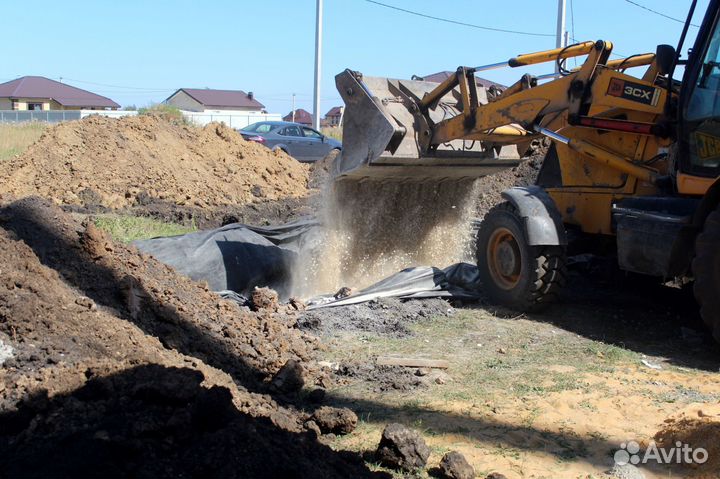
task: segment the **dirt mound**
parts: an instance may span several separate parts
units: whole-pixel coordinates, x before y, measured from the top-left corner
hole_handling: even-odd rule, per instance
[[[177,275],[169,268],[127,246],[114,243],[89,223],[85,227],[42,199],[27,198],[0,209],[0,423],[0,469],[11,476],[88,475],[136,476],[149,470],[152,476],[197,476],[298,475],[303,471],[326,477],[367,477],[368,471],[355,458],[342,456],[319,444],[303,425],[311,415],[294,408],[281,396],[268,396],[270,379],[289,361],[301,362],[310,385],[323,377],[309,360],[317,341],[296,329],[294,316],[287,310],[254,312],[217,297],[204,286]]]
[[[201,128],[175,124],[156,116],[140,116],[118,119],[92,117],[60,124],[47,130],[40,139],[22,155],[0,164],[0,193],[11,193],[19,197],[37,195],[53,200],[56,204],[95,205],[118,208],[161,201],[173,204],[203,207],[241,205],[260,199],[273,199],[304,196],[307,192],[308,168],[281,151],[273,152],[259,144],[244,141],[238,133],[225,125],[214,123]]]
[[[659,449],[669,450],[677,447],[678,442],[695,450],[703,448],[707,453],[702,464],[690,464],[691,468],[695,472],[688,475],[696,475],[704,477],[716,477],[707,474],[716,474],[720,469],[720,405],[713,405],[707,404],[700,407],[691,407],[665,420],[663,427],[653,436]],[[697,457],[703,460],[702,455]]]
[[[542,149],[516,167],[497,174],[481,178],[476,183],[476,191],[478,195],[475,201],[475,213],[478,218],[483,218],[488,211],[494,206],[503,201],[501,194],[503,191],[515,186],[527,186],[535,183],[544,159],[545,149]]]

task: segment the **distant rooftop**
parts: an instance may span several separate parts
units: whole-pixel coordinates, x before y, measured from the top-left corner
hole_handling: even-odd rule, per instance
[[[451,76],[455,74],[455,72],[447,71],[442,71],[436,73],[420,77],[425,81],[440,83],[444,81]],[[507,87],[501,84],[482,78],[475,76],[476,84],[483,87],[488,88],[493,85],[503,90],[507,88]]]
[[[206,107],[221,107],[252,108],[263,109],[264,105],[257,101],[252,94],[239,90],[193,89],[195,88],[181,88],[167,99],[171,98],[179,92],[182,91]]]
[[[106,97],[50,79],[39,76],[24,76],[14,80],[0,84],[0,98],[20,98],[43,99],[51,99],[64,106],[69,107],[114,108],[120,108],[119,104]]]
[[[340,116],[342,112],[342,107],[338,106],[334,106],[336,107],[332,107],[326,114],[326,117],[335,116]]]
[[[295,109],[295,117],[294,122],[309,125],[313,125],[313,119],[310,113],[303,109]],[[286,115],[282,120],[288,121],[292,121],[292,111]]]

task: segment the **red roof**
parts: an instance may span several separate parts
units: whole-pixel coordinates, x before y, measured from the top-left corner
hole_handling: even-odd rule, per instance
[[[420,78],[425,81],[440,83],[456,73],[455,72],[445,71],[440,72],[425,76]],[[486,79],[475,76],[476,85],[488,88],[493,85],[504,90],[508,87],[505,86]]]
[[[327,112],[326,117],[337,116],[341,116],[341,111],[342,107],[338,106],[336,106],[332,108]]]
[[[120,108],[119,104],[108,98],[91,92],[40,76],[24,76],[14,80],[0,84],[0,98],[18,98],[51,99],[64,106],[75,107],[106,108]]]
[[[294,122],[310,126],[313,124],[313,119],[310,113],[303,109],[295,109],[295,117]],[[292,116],[292,111],[282,119],[285,121],[293,121]]]
[[[204,106],[209,107],[234,107],[264,109],[264,105],[254,99],[252,95],[240,90],[194,89],[190,88],[181,88],[168,98],[168,100],[174,96],[181,90]]]

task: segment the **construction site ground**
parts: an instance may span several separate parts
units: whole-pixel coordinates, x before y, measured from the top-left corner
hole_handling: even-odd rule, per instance
[[[322,336],[329,349],[319,355],[336,366],[349,383],[336,386],[329,394],[337,404],[352,408],[360,416],[360,426],[352,435],[336,439],[333,447],[362,451],[373,449],[386,422],[400,421],[421,431],[431,447],[435,462],[451,449],[462,452],[482,478],[490,472],[501,472],[508,477],[603,477],[612,464],[612,455],[624,442],[658,440],[666,420],[683,412],[694,418],[719,414],[718,348],[704,335],[698,318],[687,314],[694,304],[690,293],[648,284],[638,290],[579,269],[572,273],[572,285],[562,304],[543,314],[521,315],[483,304],[435,305],[431,314],[403,314],[394,300],[381,300],[377,306],[351,306],[347,308],[369,309],[368,317],[381,316],[386,326],[379,334],[376,322],[368,320],[368,327],[324,331]],[[377,356],[443,359],[450,361],[448,370],[372,366]],[[644,467],[645,477],[684,477],[692,472],[682,469]],[[705,429],[708,441],[720,431],[716,422],[714,431]],[[716,469],[704,469],[710,478],[718,474]]]
[[[277,224],[318,210],[322,201],[319,188],[326,177],[322,164],[309,168],[286,156],[256,150],[251,180],[231,183],[224,178],[243,173],[233,162],[255,148],[219,125],[200,130],[142,118],[117,125],[94,119],[60,125],[24,152],[0,161],[0,271],[0,477],[59,475],[165,476],[242,477],[260,475],[327,477],[429,477],[445,452],[460,450],[481,478],[495,471],[508,477],[587,478],[610,477],[614,452],[627,442],[673,444],[676,439],[708,450],[709,462],[699,467],[642,465],[644,477],[717,477],[720,470],[720,350],[703,328],[690,288],[619,273],[608,260],[592,257],[572,257],[569,285],[559,305],[539,314],[519,314],[487,303],[384,299],[362,304],[310,311],[289,304],[250,308],[226,301],[125,243],[131,239],[216,227],[229,222]],[[148,161],[167,150],[162,141],[172,142],[202,179],[167,185],[168,193],[151,186],[162,170],[144,172],[139,180],[118,165],[104,181],[89,182],[86,162],[108,156],[121,163],[123,150]],[[419,432],[432,450],[426,470],[401,473],[379,465],[374,455],[384,426],[397,421]],[[532,181],[541,161],[533,157],[516,170],[485,181],[476,204],[478,216],[496,203],[503,188]],[[320,406],[352,409],[360,420],[352,434],[318,433],[311,424]],[[447,369],[376,365],[378,357],[446,360]],[[298,364],[303,388],[287,389],[286,365]],[[214,154],[208,167],[202,149],[182,146],[177,141],[204,142]],[[69,187],[73,169],[46,166],[55,162],[70,163],[85,176]],[[211,181],[208,198],[203,197],[202,181]]]

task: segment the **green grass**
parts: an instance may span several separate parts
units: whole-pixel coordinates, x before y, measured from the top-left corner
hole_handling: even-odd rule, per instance
[[[33,143],[38,140],[47,127],[47,123],[37,122],[25,122],[27,123],[7,124],[0,124],[0,161],[5,160],[22,153]]]
[[[418,391],[412,400],[422,402],[428,395],[434,398],[452,401],[463,400],[479,402],[493,399],[500,393],[524,399],[567,391],[588,392],[602,387],[597,385],[592,386],[583,379],[585,373],[603,373],[624,365],[638,363],[638,354],[622,347],[564,334],[551,333],[551,327],[528,320],[503,321],[482,310],[457,310],[453,316],[428,318],[411,325],[414,335],[400,338],[364,333],[360,342],[350,334],[340,339],[346,347],[325,352],[327,359],[341,363],[352,361],[358,357],[388,354],[450,360],[453,382],[440,387],[432,386],[429,391]],[[401,406],[403,410],[411,412],[408,403]],[[555,371],[553,367],[567,368]]]
[[[150,218],[122,215],[105,215],[94,218],[95,225],[108,233],[116,240],[127,243],[135,240],[178,235],[196,231],[197,229],[194,223],[188,226],[175,223],[165,222]]]

